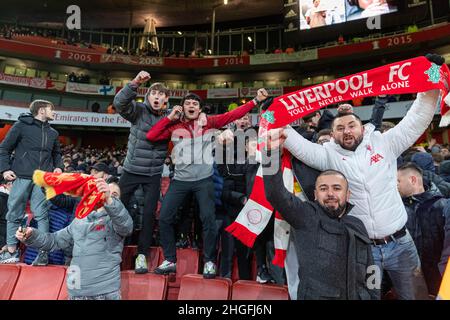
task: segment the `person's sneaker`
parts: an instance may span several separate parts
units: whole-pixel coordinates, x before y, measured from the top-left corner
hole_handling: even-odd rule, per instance
[[[273,278],[270,274],[266,266],[264,264],[262,267],[258,268],[258,273],[256,279],[257,282],[262,284],[269,283],[275,283],[274,279]]]
[[[138,274],[144,274],[148,272],[147,260],[145,255],[141,254],[139,254],[136,259],[135,262],[135,273]]]
[[[212,279],[216,277],[216,266],[214,262],[210,261],[209,261],[204,264],[203,275],[203,277],[206,279]]]
[[[189,246],[189,242],[187,238],[186,239],[182,233],[179,239],[176,243],[176,248],[178,248],[183,249],[188,247]]]
[[[11,253],[7,250],[0,254],[0,264],[9,264],[18,263],[20,260],[19,250],[17,250],[13,253]]]
[[[165,260],[161,263],[161,265],[157,267],[154,271],[154,273],[159,274],[165,274],[176,273],[176,263]]]
[[[32,262],[32,266],[47,266],[48,264],[48,252],[40,250],[34,261]]]

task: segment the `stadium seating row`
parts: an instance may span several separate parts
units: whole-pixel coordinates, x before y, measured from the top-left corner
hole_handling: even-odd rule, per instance
[[[66,272],[67,268],[62,266],[33,267],[22,263],[15,265],[0,265],[0,300],[67,300]],[[253,281],[240,280],[234,283],[229,279],[219,277],[215,279],[203,279],[202,275],[196,274],[186,274],[181,277],[179,288],[173,292],[173,298],[181,300],[289,300],[287,286],[271,285],[263,285]],[[143,275],[136,275],[133,270],[122,271],[121,287],[123,300],[164,300],[169,298],[169,277],[150,273]]]

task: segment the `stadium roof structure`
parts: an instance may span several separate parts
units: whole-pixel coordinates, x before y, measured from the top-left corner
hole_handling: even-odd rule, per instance
[[[228,4],[224,5],[224,0],[81,0],[77,1],[69,0],[60,0],[56,1],[46,0],[16,0],[10,4],[3,6],[0,12],[0,21],[17,21],[21,23],[62,26],[68,16],[66,12],[67,7],[73,4],[79,5],[81,12],[82,29],[95,28],[128,28],[130,21],[130,13],[133,12],[132,21],[132,27],[144,27],[145,19],[152,18],[156,21],[156,27],[166,27],[204,24],[211,23],[213,7],[217,7],[216,22],[223,22],[268,16],[283,12],[283,0],[228,0]]]

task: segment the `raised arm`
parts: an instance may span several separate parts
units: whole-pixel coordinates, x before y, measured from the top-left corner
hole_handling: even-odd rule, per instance
[[[386,105],[388,98],[387,96],[378,96],[375,100],[375,102],[372,110],[372,114],[369,122],[373,124],[375,126],[375,130],[380,130],[382,123]]]
[[[302,136],[296,131],[292,127],[288,126],[286,129],[287,138],[285,142],[284,147],[295,157],[309,166],[318,170],[323,171],[329,168],[327,154],[325,148],[321,145],[313,143]]]
[[[389,130],[382,135],[386,143],[395,157],[398,157],[414,143],[423,133],[432,121],[436,108],[440,94],[439,90],[432,90],[418,94],[416,99],[405,117],[393,128]]]
[[[265,159],[263,162],[263,178],[266,198],[274,208],[277,211],[282,215],[283,219],[296,229],[306,225],[305,216],[311,215],[315,214],[315,208],[308,202],[304,202],[287,190],[284,186],[282,173],[280,167],[280,161],[278,156],[276,157],[271,157],[270,161],[272,167],[279,168],[274,175],[271,169],[269,174],[265,168],[269,166],[269,160]]]
[[[142,70],[135,78],[118,92],[114,98],[113,105],[119,112],[121,116],[132,123],[135,123],[139,115],[140,111],[138,106],[135,101],[137,94],[137,90],[139,86],[143,83],[147,82],[150,78],[150,74]]]
[[[208,122],[210,127],[219,129],[228,124],[236,120],[241,118],[249,112],[256,106],[267,98],[268,94],[265,89],[262,88],[258,90],[257,95],[254,99],[239,107],[231,111],[218,115],[208,117]]]

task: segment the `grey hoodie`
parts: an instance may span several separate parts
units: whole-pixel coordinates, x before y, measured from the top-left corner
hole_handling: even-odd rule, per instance
[[[113,198],[113,203],[91,213],[83,219],[76,219],[67,227],[54,233],[43,233],[34,228],[30,237],[25,241],[25,245],[47,251],[51,251],[73,247],[73,256],[70,268],[79,267],[80,273],[68,273],[67,281],[68,293],[72,296],[91,296],[109,293],[120,289],[120,265],[124,238],[132,232],[133,226],[132,219],[120,200]],[[78,289],[74,284],[79,283]]]

